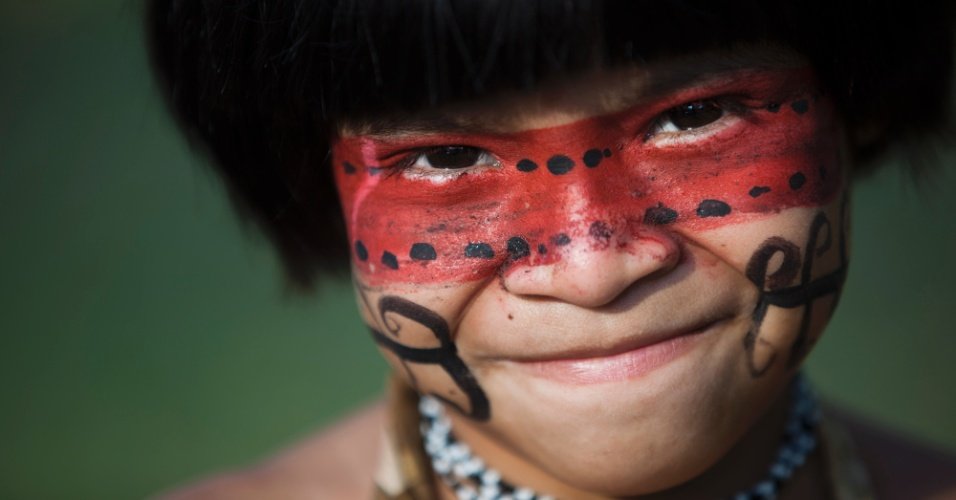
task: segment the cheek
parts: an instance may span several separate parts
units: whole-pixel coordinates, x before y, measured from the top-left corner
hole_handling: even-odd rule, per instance
[[[745,275],[755,256],[768,241],[778,239],[793,243],[799,250],[799,256],[801,260],[815,220],[820,214],[824,214],[833,224],[832,230],[835,234],[842,235],[841,208],[844,197],[838,197],[823,206],[804,206],[787,208],[761,217],[754,217],[744,223],[719,226],[689,233],[686,239],[736,270]],[[828,262],[835,254],[830,252],[822,253],[818,262],[826,269],[832,269],[837,264]],[[778,270],[781,266],[783,256],[777,253],[769,263],[769,271]],[[820,271],[817,267],[814,274]]]
[[[650,230],[708,242],[711,247],[755,248],[742,243],[800,226],[800,217],[779,217],[790,209],[826,206],[836,199],[844,184],[831,109],[823,102],[801,101],[800,106],[787,106],[742,122],[705,140],[681,146],[653,148],[639,140],[627,140],[603,118],[511,135],[487,147],[503,160],[500,169],[464,175],[440,184],[379,170],[355,142],[340,141],[335,148],[336,172],[357,270],[369,284],[465,282],[482,279],[523,266],[547,265],[561,260],[570,245],[584,245],[595,251],[611,250],[628,251],[627,243]],[[727,257],[740,265],[744,255]]]

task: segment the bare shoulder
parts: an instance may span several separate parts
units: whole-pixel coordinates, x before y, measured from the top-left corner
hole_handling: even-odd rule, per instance
[[[263,462],[246,469],[224,473],[157,495],[158,500],[276,499],[281,500],[312,499],[316,500],[329,499],[367,499],[372,497],[372,480],[377,468],[380,450],[382,428],[385,417],[385,405],[379,402],[356,411],[335,424],[295,444]]]
[[[956,499],[956,455],[941,448],[912,438],[860,416],[844,411],[837,411],[835,415],[852,437],[868,470],[878,498],[893,499]]]

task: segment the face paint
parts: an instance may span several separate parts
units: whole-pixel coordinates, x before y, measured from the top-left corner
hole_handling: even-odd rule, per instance
[[[748,368],[754,377],[762,376],[776,361],[778,351],[785,347],[761,337],[761,327],[771,307],[787,309],[803,309],[796,336],[786,342],[790,345],[787,366],[792,369],[803,359],[821,329],[816,329],[816,335],[811,334],[815,309],[819,300],[829,298],[830,304],[823,312],[827,319],[833,312],[846,277],[848,261],[846,239],[846,201],[845,197],[840,206],[839,223],[837,229],[823,211],[817,213],[808,228],[806,245],[802,250],[792,242],[780,237],[771,237],[764,241],[748,262],[746,269],[747,278],[756,286],[760,293],[757,305],[752,314],[752,324],[743,341],[747,357]],[[835,238],[837,265],[833,270],[814,278],[814,263],[817,258],[832,252]],[[780,260],[775,271],[769,271],[771,261],[779,256]]]
[[[368,284],[457,282],[484,279],[498,271],[513,272],[516,268],[551,264],[562,260],[562,248],[572,241],[585,241],[598,252],[616,241],[648,237],[648,228],[677,232],[707,230],[769,216],[787,208],[825,205],[838,195],[843,184],[837,158],[831,104],[819,95],[815,82],[805,70],[777,70],[734,75],[626,110],[555,126],[504,134],[423,134],[390,137],[348,136],[335,141],[334,164],[358,271]],[[486,151],[495,159],[491,165],[455,170],[414,171],[400,165],[405,158],[433,147],[463,145]],[[680,104],[714,102],[723,112],[715,121],[687,131],[669,131],[660,126],[662,114]]]
[[[364,307],[374,317],[370,328],[373,338],[383,350],[395,356],[394,362],[401,365],[410,383],[420,392],[427,392],[476,420],[486,420],[491,416],[487,397],[470,370],[458,355],[456,347],[451,337],[451,330],[447,321],[434,311],[401,297],[383,294],[373,306],[366,290],[359,284],[358,293]],[[452,384],[453,390],[431,390],[426,386],[420,385],[415,374],[416,367],[437,366],[449,380],[442,385]],[[410,346],[398,340],[405,329],[404,341],[408,341],[408,331],[417,327],[420,331],[418,337],[421,345]]]

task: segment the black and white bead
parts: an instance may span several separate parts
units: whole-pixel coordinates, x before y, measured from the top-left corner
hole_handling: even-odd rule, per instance
[[[456,493],[456,497],[461,500],[555,500],[553,496],[539,495],[527,488],[515,487],[504,481],[496,470],[486,467],[481,459],[472,454],[467,444],[457,441],[451,433],[451,424],[438,400],[429,396],[425,396],[420,399],[419,408],[422,419],[421,429],[426,452],[432,460],[432,466],[437,475]]]
[[[747,490],[740,492],[733,496],[733,500],[774,500],[781,487],[806,460],[809,455],[817,446],[816,428],[820,419],[820,412],[808,383],[800,374],[794,380],[793,389],[792,404],[786,425],[783,439],[775,457],[768,470],[766,478]]]
[[[424,448],[431,460],[434,471],[455,493],[458,500],[556,500],[551,496],[538,494],[528,488],[516,487],[503,480],[499,472],[486,466],[480,458],[472,454],[467,444],[457,441],[451,431],[451,422],[445,414],[442,404],[434,397],[424,396],[420,399],[419,408]],[[764,479],[753,486],[732,496],[732,500],[770,500],[775,499],[781,487],[806,460],[807,456],[817,447],[816,428],[821,415],[809,385],[799,374],[794,380],[792,402],[781,445]]]

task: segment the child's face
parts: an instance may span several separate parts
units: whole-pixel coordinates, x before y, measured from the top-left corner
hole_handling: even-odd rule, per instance
[[[839,123],[812,70],[797,56],[776,48],[752,48],[733,53],[709,53],[646,66],[575,77],[534,91],[441,109],[436,112],[344,128],[335,144],[333,164],[353,249],[354,280],[365,320],[390,363],[419,390],[445,399],[470,418],[456,418],[456,424],[488,438],[488,453],[504,451],[574,485],[619,493],[683,482],[715,462],[776,398],[827,322],[835,304],[845,269],[845,172]]]

